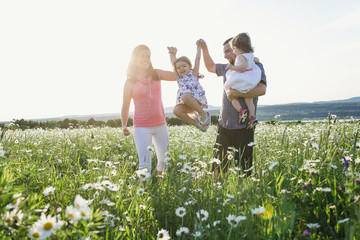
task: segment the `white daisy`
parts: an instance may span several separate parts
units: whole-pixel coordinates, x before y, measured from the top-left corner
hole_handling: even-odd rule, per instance
[[[318,228],[321,226],[317,223],[308,223],[310,224],[305,224],[310,228]]]
[[[206,221],[208,219],[209,213],[205,210],[202,209],[200,210],[196,213],[197,218],[202,221]]]
[[[52,187],[49,187],[45,189],[44,188],[43,195],[45,196],[54,195],[55,188],[51,186]]]
[[[175,213],[176,213],[177,216],[183,218],[186,214],[186,209],[184,207],[180,207],[178,208],[177,208]]]
[[[261,206],[259,208],[255,208],[251,210],[252,213],[257,215],[262,214],[265,210],[265,208]]]
[[[75,224],[81,219],[81,214],[79,209],[74,207],[75,206],[67,206],[66,211],[65,209],[65,214],[68,219],[70,219],[71,222]]]
[[[184,234],[188,234],[189,233],[189,229],[186,227],[182,227],[176,231],[176,235],[180,237],[181,236]]]
[[[162,229],[158,232],[157,237],[157,239],[160,240],[170,240],[170,236],[168,231],[164,229]]]

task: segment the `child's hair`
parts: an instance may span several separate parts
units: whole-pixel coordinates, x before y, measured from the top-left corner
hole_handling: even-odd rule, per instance
[[[239,49],[240,49],[246,53],[252,53],[254,52],[253,48],[251,44],[250,36],[246,33],[240,33],[231,40],[231,45],[236,47]]]
[[[191,70],[192,66],[191,62],[188,57],[184,56],[182,56],[178,58],[174,61],[173,66],[174,72],[178,77],[179,75],[176,68],[176,63],[181,62],[179,61],[186,62],[188,64],[189,64]]]
[[[138,57],[141,52],[141,51],[146,50],[150,51],[150,50],[147,46],[142,44],[143,45],[139,45],[133,49],[131,57],[127,70],[127,79],[129,80],[136,81],[137,75],[138,74],[137,71],[138,71],[136,63]],[[150,64],[147,74],[152,76],[152,79],[155,80],[160,80],[158,75],[156,71],[154,70],[151,61]]]
[[[176,63],[181,61],[183,62],[187,62],[185,63],[189,64],[191,70],[192,69],[192,65],[191,62],[188,57],[184,56],[182,56],[178,58],[174,61],[173,65],[174,73],[177,75],[175,76],[179,76],[179,75],[176,68]],[[199,73],[198,72],[198,76],[197,76],[200,80],[200,78],[204,78],[204,75],[203,75]]]

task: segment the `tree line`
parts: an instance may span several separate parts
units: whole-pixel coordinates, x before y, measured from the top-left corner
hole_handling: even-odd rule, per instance
[[[67,119],[55,121],[43,121],[45,122],[38,121],[19,119],[15,119],[9,124],[4,123],[0,123],[0,128],[4,129],[5,128],[14,129],[12,130],[19,129],[23,130],[28,129],[34,129],[38,128],[47,129],[53,129],[58,128],[63,129],[80,128],[103,127],[107,127],[120,128],[122,125],[121,119],[111,119],[106,121],[96,120],[93,118],[91,118],[87,121],[65,118]],[[167,117],[166,119],[168,126],[178,126],[185,125],[185,123],[179,119],[175,117]],[[212,114],[211,119],[212,124],[218,124],[218,117]],[[129,118],[127,126],[133,126],[133,118]]]

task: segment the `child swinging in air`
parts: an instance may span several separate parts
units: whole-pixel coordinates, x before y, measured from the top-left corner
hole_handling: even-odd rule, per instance
[[[205,92],[199,82],[199,70],[201,54],[201,46],[197,43],[197,53],[196,55],[194,69],[192,69],[192,65],[190,60],[184,56],[176,58],[177,49],[174,47],[168,47],[171,62],[173,66],[175,74],[177,75],[177,79],[178,87],[176,105],[173,112],[178,118],[187,123],[195,126],[200,130],[204,132],[208,129],[211,123],[211,116],[209,112],[205,112],[202,108],[207,108],[207,100],[205,96]],[[198,117],[191,118],[189,114],[194,114]]]
[[[233,49],[233,53],[236,55],[235,64],[228,64],[226,68],[227,69],[226,76],[227,81],[225,82],[224,87],[225,91],[227,91],[231,88],[243,93],[246,93],[255,88],[260,81],[261,75],[261,71],[259,67],[255,64],[254,60],[253,49],[251,45],[251,41],[249,35],[246,33],[240,33],[231,40],[231,48]],[[237,99],[232,100],[232,104],[239,113],[239,123],[243,124],[246,123],[248,128],[254,128],[258,121],[255,116],[255,106],[253,102],[253,98],[244,98],[247,109],[242,107],[240,101]],[[247,119],[248,115],[250,117]]]

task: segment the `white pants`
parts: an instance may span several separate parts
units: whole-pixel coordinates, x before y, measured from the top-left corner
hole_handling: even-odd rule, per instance
[[[165,155],[168,150],[169,144],[169,136],[167,126],[166,124],[158,126],[152,127],[134,127],[134,138],[138,154],[139,160],[139,170],[146,168],[150,171],[148,172],[151,173],[151,157],[152,141],[154,144],[158,162],[157,165],[157,170],[162,172],[165,166]]]

